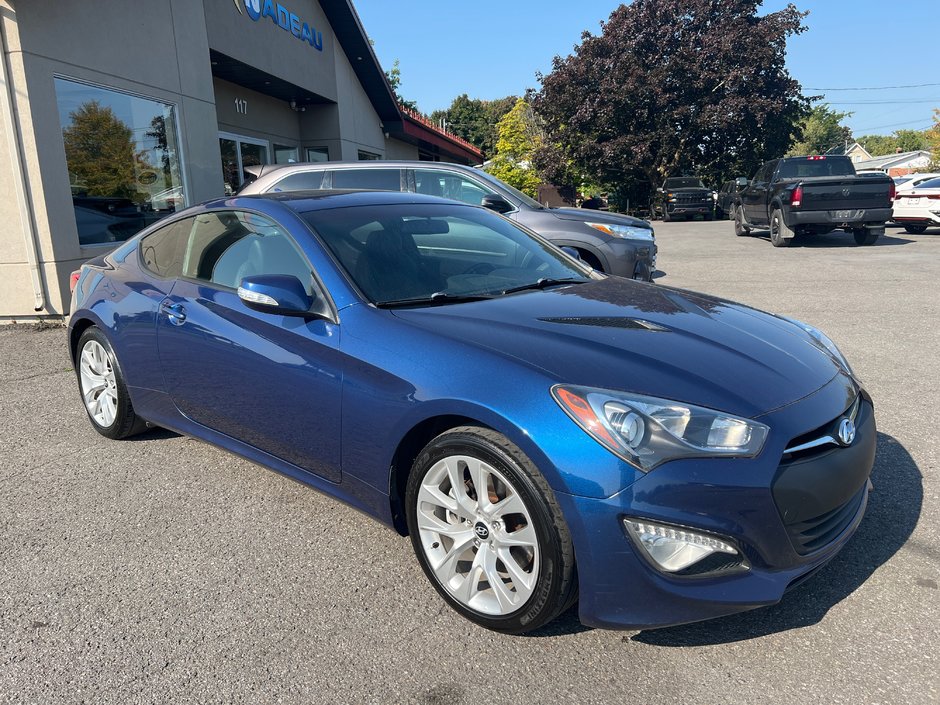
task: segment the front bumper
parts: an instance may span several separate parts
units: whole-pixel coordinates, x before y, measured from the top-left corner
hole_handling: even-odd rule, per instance
[[[608,273],[627,278],[649,281],[656,268],[657,245],[655,241],[627,240],[616,238],[601,244],[598,249],[600,254],[607,260],[606,264]]]
[[[612,497],[596,499],[557,493],[574,538],[580,579],[580,619],[587,625],[609,628],[645,628],[669,626],[731,614],[779,602],[786,591],[831,560],[853,535],[865,512],[875,449],[876,429],[871,401],[864,392],[855,441],[847,448],[833,447],[785,463],[783,451],[791,440],[834,421],[846,407],[846,379],[841,376],[812,396],[761,418],[773,429],[763,452],[755,459],[718,459],[674,461],[657,468]],[[729,538],[742,550],[748,568],[682,577],[660,571],[647,558],[621,528],[624,516],[683,526]],[[805,537],[822,538],[814,544]]]

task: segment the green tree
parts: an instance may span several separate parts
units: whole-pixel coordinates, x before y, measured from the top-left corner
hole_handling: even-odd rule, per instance
[[[813,107],[800,123],[799,138],[790,149],[787,156],[801,156],[817,154],[824,154],[831,150],[852,144],[852,134],[851,129],[841,124],[841,121],[852,114],[834,111],[827,104],[821,104]]]
[[[447,109],[432,112],[430,118],[437,124],[443,123],[448,131],[470,142],[482,150],[485,158],[492,156],[495,152],[498,135],[497,125],[500,120],[515,104],[517,96],[510,96],[490,101],[469,98],[468,94],[462,94],[454,99]]]
[[[884,135],[866,135],[857,138],[858,143],[874,157],[888,155],[896,152],[897,148],[897,141],[894,136]]]
[[[541,140],[530,105],[520,97],[511,110],[504,115],[497,125],[498,136],[496,144],[496,153],[487,170],[491,174],[536,199],[541,181],[532,165],[532,156],[540,146]]]
[[[395,59],[390,70],[386,72],[386,77],[398,103],[402,106],[410,110],[418,112],[417,102],[411,100],[407,100],[402,97],[400,92],[401,76],[400,63],[398,59]]]
[[[934,109],[933,114],[934,125],[924,133],[927,143],[927,148],[932,152],[932,160],[929,168],[933,171],[940,171],[940,109]]]
[[[137,161],[131,128],[118,118],[110,107],[103,107],[95,100],[84,103],[69,115],[70,125],[63,129],[63,133],[68,169],[83,185],[88,195],[132,198],[138,195],[135,183],[135,165]]]
[[[758,16],[759,0],[636,0],[615,9],[598,36],[585,32],[572,56],[554,58],[552,73],[540,77],[543,87],[533,103],[537,114],[543,119],[549,141],[589,180],[618,187],[641,177],[647,191],[668,176],[693,170],[714,182],[729,175],[751,173],[763,160],[783,154],[792,142],[796,124],[809,107],[785,66],[787,37],[804,32],[803,14],[791,4],[781,11]]]
[[[927,139],[924,131],[907,129],[895,131],[894,136],[896,143],[896,147],[902,152],[908,152],[926,149],[928,145]]]

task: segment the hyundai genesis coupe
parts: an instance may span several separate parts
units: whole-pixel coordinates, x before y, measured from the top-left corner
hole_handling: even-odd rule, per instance
[[[198,438],[326,492],[408,536],[422,569],[443,600],[466,618],[493,630],[517,634],[542,627],[576,602],[583,624],[611,628],[644,628],[696,621],[772,604],[834,556],[853,535],[865,511],[877,438],[872,401],[833,341],[812,326],[710,296],[603,275],[508,219],[484,208],[417,194],[378,192],[301,192],[219,199],[173,214],[80,269],[75,284],[67,340],[91,426],[109,439],[121,439],[156,425]]]

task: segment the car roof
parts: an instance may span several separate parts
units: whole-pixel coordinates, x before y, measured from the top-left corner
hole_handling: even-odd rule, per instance
[[[446,162],[436,162],[416,160],[365,160],[355,161],[348,160],[344,161],[310,162],[299,162],[283,164],[273,164],[255,165],[244,167],[244,170],[256,178],[269,175],[276,172],[323,170],[338,168],[363,168],[367,169],[390,168],[455,168],[469,171],[473,171],[474,167],[461,164]]]
[[[409,192],[334,189],[332,190],[315,190],[274,192],[230,197],[203,204],[208,208],[216,208],[249,207],[258,201],[275,202],[280,203],[299,213],[340,208],[389,205],[420,204],[458,206],[464,208],[471,208],[475,207],[459,201]]]

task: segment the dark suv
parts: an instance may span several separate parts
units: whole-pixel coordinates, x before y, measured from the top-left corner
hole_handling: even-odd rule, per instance
[[[621,214],[574,208],[547,208],[528,196],[480,169],[449,163],[414,161],[360,161],[251,166],[245,169],[251,180],[242,187],[240,195],[287,191],[331,189],[361,189],[412,192],[442,197],[489,208],[525,226],[558,246],[575,249],[583,261],[596,269],[611,274],[650,282],[655,268],[656,248],[653,229],[649,222]]]
[[[665,179],[662,187],[657,189],[654,195],[651,209],[652,217],[660,217],[667,222],[681,217],[686,218],[697,215],[702,215],[705,220],[712,220],[714,216],[714,193],[704,185],[698,177],[672,177]]]

